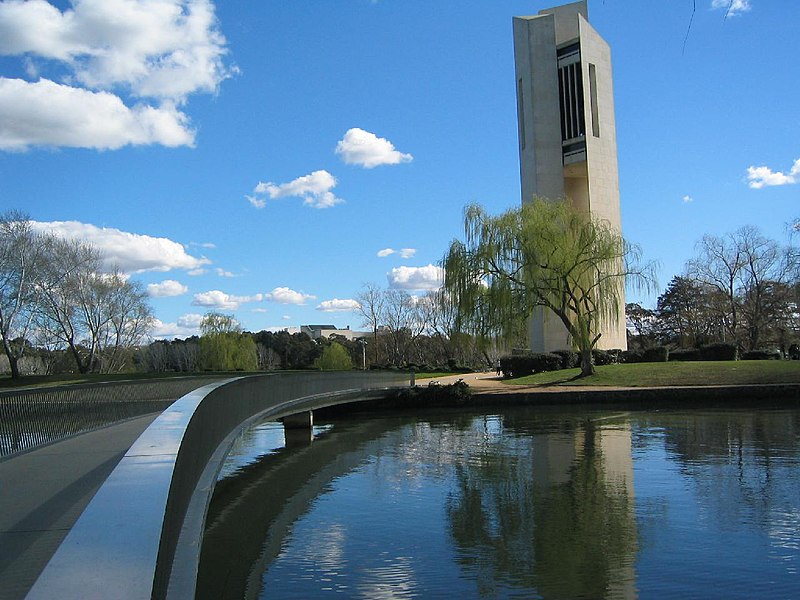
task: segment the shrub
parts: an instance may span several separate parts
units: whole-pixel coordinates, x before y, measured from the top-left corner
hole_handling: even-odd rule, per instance
[[[776,350],[764,349],[754,350],[745,352],[742,356],[742,360],[779,360],[781,357],[780,352]]]
[[[701,350],[694,348],[683,348],[669,351],[669,361],[698,361],[702,360]]]
[[[520,377],[540,372],[559,370],[562,364],[562,359],[558,354],[550,353],[529,353],[531,354],[507,356],[500,359],[501,367],[504,376],[509,377]]]
[[[711,344],[700,346],[700,360],[711,361],[733,361],[737,360],[738,351],[735,344],[725,343],[715,343]]]
[[[561,368],[564,369],[576,368],[579,364],[579,354],[572,350],[556,350],[551,353],[557,355],[561,358]]]
[[[331,342],[323,351],[322,355],[314,361],[315,368],[326,371],[337,370],[349,370],[353,368],[352,360],[346,349],[340,344],[336,342]]]
[[[442,385],[437,382],[431,382],[426,386],[417,386],[400,390],[393,400],[387,399],[379,403],[401,407],[452,406],[466,403],[471,398],[471,389],[462,379],[450,385]]]
[[[594,364],[599,366],[620,363],[623,353],[622,349],[611,349],[607,350],[597,349],[593,349],[592,354]]]
[[[667,347],[663,346],[657,346],[641,350],[629,350],[622,353],[621,362],[630,363],[663,362],[666,362],[669,358],[669,351]]]
[[[648,348],[643,351],[642,362],[667,362],[669,358],[669,349],[665,346],[657,346]]]

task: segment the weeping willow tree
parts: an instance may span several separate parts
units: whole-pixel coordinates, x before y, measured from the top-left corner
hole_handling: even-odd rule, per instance
[[[552,311],[565,326],[576,350],[580,353],[582,376],[593,374],[592,351],[600,338],[603,324],[616,322],[623,313],[623,292],[626,281],[648,288],[654,284],[654,265],[638,266],[639,249],[629,244],[606,222],[592,219],[563,201],[537,199],[495,217],[488,214],[478,205],[467,206],[465,213],[465,242],[453,241],[443,262],[445,270],[445,288],[456,309],[460,327],[483,338],[495,336],[513,340],[536,307],[544,307]]]

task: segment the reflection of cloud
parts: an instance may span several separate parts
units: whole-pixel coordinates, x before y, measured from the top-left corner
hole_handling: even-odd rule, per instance
[[[415,573],[410,558],[405,556],[397,556],[390,563],[384,566],[363,570],[363,582],[359,583],[357,587],[360,596],[374,600],[391,599],[401,597],[414,597],[418,591],[418,586]]]

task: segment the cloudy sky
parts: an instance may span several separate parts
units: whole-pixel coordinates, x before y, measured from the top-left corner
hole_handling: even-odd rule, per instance
[[[191,335],[204,312],[216,310],[232,314],[249,330],[327,323],[359,328],[354,299],[365,282],[421,293],[438,285],[441,272],[437,265],[452,238],[461,236],[464,205],[475,201],[498,213],[520,201],[511,17],[535,13],[553,3],[515,0],[467,3],[448,0],[278,0],[213,2],[209,0],[0,0],[0,210],[23,209],[43,228],[92,241],[115,264],[148,287],[162,335]],[[660,286],[680,272],[703,233],[722,234],[751,223],[773,238],[785,240],[786,224],[800,215],[800,76],[796,26],[800,11],[796,0],[708,0],[689,0],[591,0],[590,21],[612,46],[624,233],[660,264]],[[656,297],[630,297],[652,307]]]

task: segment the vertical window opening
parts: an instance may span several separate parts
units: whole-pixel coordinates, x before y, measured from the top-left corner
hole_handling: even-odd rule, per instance
[[[598,109],[597,93],[596,70],[596,65],[589,63],[590,104],[592,127],[592,132],[594,137],[600,137],[600,127]]]
[[[525,123],[524,119],[525,115],[524,111],[523,82],[522,78],[520,78],[517,83],[517,92],[518,114],[518,126],[520,141],[520,146],[521,150],[525,150],[526,142],[525,127]]]

